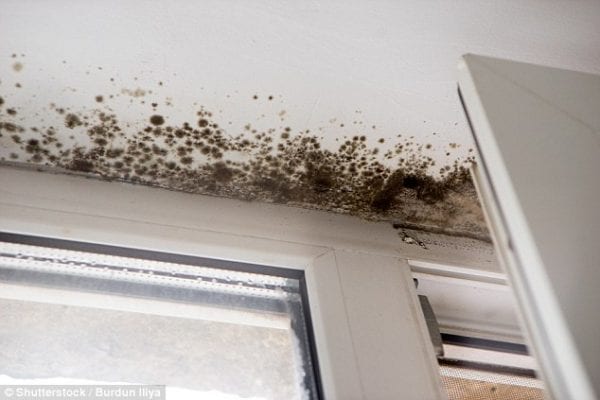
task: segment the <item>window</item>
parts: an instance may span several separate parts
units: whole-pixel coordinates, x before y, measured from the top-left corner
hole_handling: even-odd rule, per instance
[[[302,271],[285,269],[113,247],[3,234],[0,245],[0,334],[3,344],[0,354],[0,384],[36,383],[41,384],[100,383],[163,384],[178,398],[209,399],[312,399],[318,396],[315,363],[311,356],[313,345],[309,327]]]
[[[310,310],[310,319],[305,318],[307,335],[314,334],[315,352],[310,352],[304,347],[304,354],[318,354],[318,367],[320,387],[319,393],[326,399],[444,399],[438,367],[426,330],[406,258],[426,250],[398,240],[398,233],[389,224],[370,222],[333,214],[255,202],[240,202],[221,198],[198,196],[146,187],[0,166],[0,233],[0,241],[15,242],[14,235],[52,238],[51,242],[22,244],[57,249],[61,243],[54,240],[68,241],[71,251],[100,254],[134,261],[138,259],[175,265],[179,268],[197,266],[222,271],[226,269],[298,281],[303,316]],[[14,300],[34,302],[33,290],[58,291],[56,302],[62,306],[75,306],[73,300],[66,304],[68,293],[77,293],[77,302],[88,296],[107,296],[91,303],[93,309],[134,312],[140,308],[122,310],[123,297],[117,293],[91,293],[75,288],[58,288],[31,282],[4,282],[1,292],[6,298],[7,286],[28,289],[27,297],[21,292],[13,295]],[[183,304],[166,300],[170,307],[158,308],[164,302],[137,296],[135,300],[143,303],[143,312],[162,312],[168,316],[183,308]],[[261,313],[255,309],[218,307],[219,313],[206,313],[217,319],[240,312],[258,319]],[[77,242],[94,243],[110,246],[109,255],[102,246],[73,247]],[[303,360],[304,371],[316,371],[317,359],[311,357],[312,368]],[[289,316],[289,323],[298,339],[303,333]],[[299,371],[292,379],[310,389]],[[139,251],[133,249],[157,250],[168,254],[168,258],[159,258],[160,253]],[[208,305],[194,304],[194,310],[204,310]],[[145,274],[145,279],[156,279],[154,272]],[[132,264],[127,272],[136,272],[137,264]],[[290,293],[283,286],[275,292]],[[153,359],[162,368],[160,356]],[[65,283],[64,278],[51,283]],[[109,299],[117,295],[118,303]],[[247,267],[260,266],[260,271]],[[292,353],[295,361],[302,359]]]

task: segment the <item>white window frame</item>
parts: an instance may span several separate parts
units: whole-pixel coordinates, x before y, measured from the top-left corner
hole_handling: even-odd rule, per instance
[[[399,238],[389,223],[368,222],[346,216],[263,203],[251,203],[221,198],[193,195],[135,185],[5,167],[0,167],[0,231],[14,233],[78,241],[304,270],[324,399],[442,399],[447,397],[443,391],[437,363],[420,308],[406,256],[400,255]]]

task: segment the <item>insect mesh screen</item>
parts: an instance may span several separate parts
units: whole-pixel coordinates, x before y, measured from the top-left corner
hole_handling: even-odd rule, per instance
[[[442,381],[448,395],[448,400],[544,400],[544,393],[541,381],[534,378],[484,372],[471,369],[446,366],[440,366],[441,371]]]

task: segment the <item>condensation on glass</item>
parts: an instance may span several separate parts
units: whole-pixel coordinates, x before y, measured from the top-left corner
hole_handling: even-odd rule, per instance
[[[39,383],[108,382],[167,385],[167,399],[170,391],[178,398],[211,399],[311,399],[317,397],[300,279],[187,264],[111,255],[18,243],[0,242],[0,383],[35,382]]]

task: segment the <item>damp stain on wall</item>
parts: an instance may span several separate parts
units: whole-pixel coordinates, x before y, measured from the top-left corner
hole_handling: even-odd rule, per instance
[[[148,101],[146,114],[139,116],[138,125],[122,121],[118,112],[109,106],[114,95],[107,93],[90,93],[94,106],[77,109],[62,107],[58,98],[47,110],[60,118],[60,124],[24,125],[19,118],[19,104],[7,95],[0,96],[0,157],[2,162],[21,162],[109,179],[125,181],[192,193],[220,196],[244,200],[270,202],[354,215],[371,220],[385,220],[394,223],[397,228],[419,229],[482,238],[487,238],[487,230],[467,168],[472,158],[441,166],[426,152],[433,145],[398,135],[373,137],[373,127],[363,128],[370,133],[343,136],[334,148],[324,145],[323,136],[301,127],[279,125],[269,129],[256,128],[249,122],[238,133],[221,125],[228,119],[199,104],[187,121],[179,124],[171,123],[168,113],[157,111],[158,102]],[[137,98],[146,96],[152,89],[121,89],[121,94]],[[388,138],[385,149],[379,147],[386,141],[383,137],[395,137],[394,144]],[[247,101],[256,101],[259,96],[253,93]],[[264,97],[272,102],[273,98],[270,94]],[[340,125],[335,118],[331,124]]]

